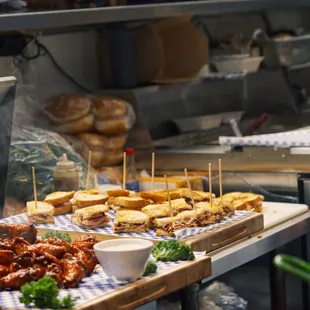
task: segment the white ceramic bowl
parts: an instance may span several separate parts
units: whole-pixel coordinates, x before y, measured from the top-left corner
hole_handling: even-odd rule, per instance
[[[150,241],[142,239],[130,238],[121,238],[117,239],[100,242],[94,245],[94,249],[99,262],[106,273],[120,281],[124,281],[133,282],[143,275],[147,262],[150,256],[153,243]]]
[[[235,73],[247,71],[248,72],[256,72],[264,58],[265,57],[242,57],[238,58],[234,56],[234,57],[229,58],[227,55],[226,57],[213,59],[213,62],[219,72],[230,73]]]

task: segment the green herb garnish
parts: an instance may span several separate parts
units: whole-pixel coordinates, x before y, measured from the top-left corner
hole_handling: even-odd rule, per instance
[[[153,273],[156,273],[157,269],[157,265],[153,262],[152,261],[148,261],[144,272],[143,276],[147,276]]]
[[[62,299],[58,297],[59,288],[58,288],[55,280],[50,277],[46,276],[37,281],[33,281],[22,286],[21,290],[22,296],[19,301],[23,303],[27,306],[34,306],[38,308],[64,309],[71,309],[74,307],[76,300],[80,297],[72,298],[69,294]]]
[[[43,234],[41,238],[44,239],[53,238],[57,237],[56,238],[69,242],[70,244],[72,240],[71,239],[70,235],[68,233],[64,233],[57,231],[52,230],[48,230],[45,234]]]
[[[170,261],[187,260],[191,260],[195,259],[195,257],[191,249],[191,248],[176,240],[172,239],[171,240],[165,241],[161,241],[154,245],[152,249],[152,254],[156,262],[157,261],[162,261],[166,262]]]

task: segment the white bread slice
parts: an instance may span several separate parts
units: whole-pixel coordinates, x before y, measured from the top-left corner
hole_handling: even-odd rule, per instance
[[[60,192],[55,192],[48,195],[46,197],[44,200],[45,202],[49,203],[54,206],[56,206],[64,203],[69,201],[73,197],[75,193],[74,191],[68,192],[58,191]]]
[[[108,196],[106,195],[96,195],[81,193],[79,193],[74,199],[74,205],[78,207],[78,208],[82,208],[100,204],[104,204],[108,199]]]
[[[137,209],[139,210],[145,206],[147,202],[143,198],[139,197],[111,197],[108,202],[109,205],[118,206],[123,208],[132,209]]]

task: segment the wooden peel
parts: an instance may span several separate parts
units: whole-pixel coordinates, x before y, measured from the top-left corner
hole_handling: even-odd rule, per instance
[[[209,163],[209,187],[210,201],[211,209],[212,207],[212,203],[213,205],[212,198],[212,174],[211,169],[212,171],[211,163]]]
[[[86,190],[88,190],[89,186],[90,175],[90,171],[91,161],[92,153],[93,152],[89,151],[88,158],[88,166],[87,170],[86,185]]]
[[[126,168],[127,164],[126,161],[127,163],[126,156],[126,152],[124,152],[123,155],[123,190],[126,190]]]
[[[152,192],[154,192],[154,182],[155,166],[155,154],[153,151],[152,156],[152,173],[151,177],[152,187]]]
[[[167,179],[167,177],[168,176],[164,175],[166,187],[167,194],[168,200],[170,210],[170,214],[172,218],[173,216],[173,209],[172,211],[171,201],[169,189]]]
[[[196,207],[192,192],[191,186],[188,175],[187,169],[185,168],[184,170],[187,182],[188,188],[189,189],[192,202],[194,210],[196,211]]]
[[[221,159],[218,160],[219,176],[219,184],[220,198],[222,206],[223,206],[223,195],[222,180],[222,164]]]
[[[32,173],[33,187],[34,197],[35,205],[36,210],[37,208],[37,196],[36,181],[35,168],[36,167],[32,166]]]

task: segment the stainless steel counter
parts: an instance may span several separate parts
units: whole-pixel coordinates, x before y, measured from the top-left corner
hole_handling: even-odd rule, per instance
[[[91,25],[105,23],[118,22],[139,21],[156,19],[180,15],[186,13],[191,13],[199,15],[214,15],[226,13],[256,11],[281,8],[292,8],[305,7],[310,5],[309,0],[287,0],[285,1],[277,0],[206,0],[204,1],[194,1],[171,3],[148,5],[110,7],[89,9],[49,11],[29,13],[7,14],[0,15],[0,31],[31,29],[38,29],[62,27],[74,26]]]
[[[209,281],[229,271],[247,263],[259,257],[284,245],[310,232],[310,210],[308,212],[268,230],[257,234],[248,239],[243,240],[221,249],[215,252],[211,253],[212,263],[212,276],[207,279],[203,280],[203,282]]]

